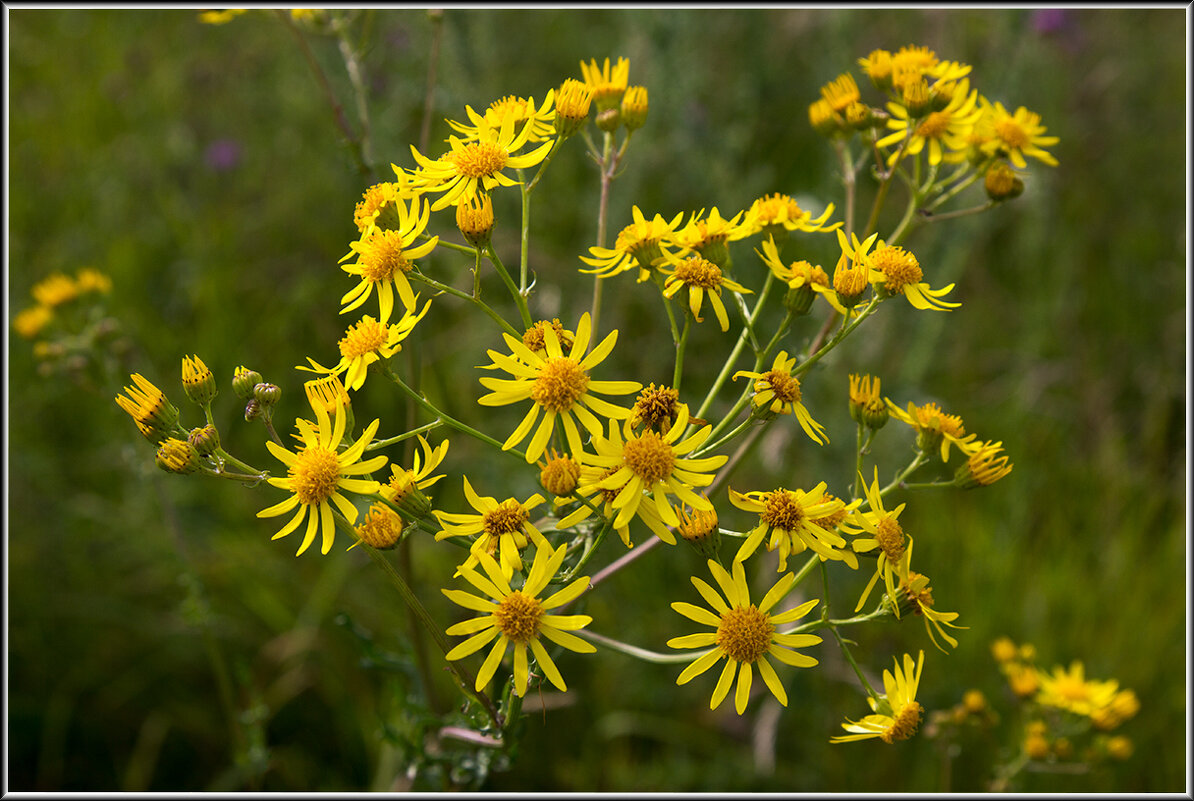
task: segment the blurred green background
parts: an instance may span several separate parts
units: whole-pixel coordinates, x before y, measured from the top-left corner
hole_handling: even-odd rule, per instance
[[[679,666],[649,665],[612,652],[560,660],[571,693],[532,698],[518,759],[490,767],[487,791],[980,791],[999,747],[1013,747],[1015,710],[987,648],[999,634],[1036,644],[1042,667],[1083,659],[1090,678],[1115,678],[1138,693],[1142,711],[1120,730],[1135,742],[1136,756],[1084,775],[1025,775],[1026,791],[1177,791],[1187,787],[1185,308],[1185,10],[616,10],[490,11],[448,9],[443,17],[431,142],[447,138],[446,122],[508,94],[540,98],[590,58],[629,57],[632,83],[648,86],[652,108],[610,200],[611,238],[637,205],[649,216],[718,207],[727,217],[769,191],[842,204],[831,147],[808,128],[806,108],[823,85],[875,48],[918,43],[973,66],[972,83],[991,99],[1041,113],[1061,166],[1032,165],[1024,197],[993,212],[925,228],[910,240],[934,287],[955,280],[961,309],[936,316],[893,303],[805,381],[806,402],[834,440],[820,451],[792,426],[775,426],[730,485],[765,490],[776,480],[847,491],[853,435],[844,400],[848,372],[874,372],[896,403],[938,401],[983,438],[1002,440],[1016,470],[983,492],[914,494],[902,520],[916,536],[918,566],[932,577],[938,608],[961,612],[958,649],[935,652],[917,620],[856,630],[858,658],[873,677],[904,651],[927,650],[920,699],[928,710],[950,708],[967,688],[981,688],[1005,718],[989,739],[964,743],[947,785],[935,742],[828,744],[842,720],[868,711],[835,647],[815,647],[821,668],[786,673],[791,704],[777,717],[760,696],[743,716],[708,709],[713,673],[676,688]],[[195,426],[178,381],[181,356],[198,353],[223,382],[215,416],[230,450],[253,464],[275,470],[259,428],[246,425],[227,379],[244,363],[283,387],[278,431],[305,410],[296,363],[334,359],[344,324],[337,299],[352,285],[335,265],[355,236],[351,210],[371,179],[358,173],[292,32],[269,12],[247,14],[222,27],[199,24],[196,11],[34,10],[9,10],[9,310],[16,314],[45,275],[93,265],[113,277],[109,306],[133,346],[119,371],[90,388],[38,372],[29,343],[8,332],[8,781],[10,790],[298,790],[445,789],[452,779],[431,774],[410,783],[402,738],[429,725],[411,677],[410,615],[363,552],[293,555],[296,537],[270,542],[278,523],[253,517],[280,493],[164,474],[114,397],[137,371],[168,392]],[[418,142],[434,24],[423,10],[375,10],[358,19],[377,165],[413,166],[408,145]],[[578,142],[562,150],[534,197],[531,265],[540,281],[532,312],[574,321],[587,306],[589,282],[574,271],[593,240],[598,181]],[[653,650],[691,628],[667,603],[697,600],[687,577],[705,569],[690,549],[657,548],[591,595],[592,629]],[[474,367],[498,340],[463,307],[444,296],[416,331],[401,361],[444,406],[502,439],[522,409],[479,415]],[[623,275],[608,292],[602,328],[620,327],[622,340],[600,376],[669,381],[672,347],[654,290]],[[463,512],[459,474],[498,499],[536,492],[536,474],[454,435],[436,501]],[[458,552],[422,539],[399,557],[444,625],[460,612],[440,596]],[[692,333],[686,387],[708,382],[732,344],[708,319]],[[401,430],[407,406],[376,379],[357,396],[357,421],[383,417],[383,432]],[[334,39],[308,38],[354,123],[349,83]],[[893,422],[875,446],[885,474],[907,459],[909,436]],[[516,264],[516,192],[498,201],[498,249]],[[464,287],[471,261],[445,250],[423,268]],[[809,259],[832,267],[833,236],[803,235]],[[851,605],[863,579],[835,572],[839,612]],[[459,704],[445,675],[429,703],[443,711]],[[816,329],[809,319],[786,340],[797,351]],[[755,259],[744,247],[735,252],[749,280]],[[488,274],[485,294],[499,304],[503,287]],[[725,525],[747,525],[726,503]],[[432,227],[456,238],[443,214]],[[608,543],[597,565],[620,554]],[[760,566],[756,587],[775,576]]]

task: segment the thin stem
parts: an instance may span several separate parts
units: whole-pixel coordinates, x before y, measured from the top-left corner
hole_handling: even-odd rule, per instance
[[[493,438],[461,422],[441,411],[425,399],[421,394],[414,391],[383,362],[381,362],[383,374],[389,378],[416,403],[429,413],[448,426],[469,435],[516,457],[525,462],[526,458],[525,453],[513,448],[505,449],[502,444]]]
[[[675,344],[676,352],[672,388],[679,392],[681,383],[685,348],[691,324],[691,317],[686,314],[683,330]]]
[[[908,134],[903,141],[891,168],[887,172],[881,183],[870,214],[864,234],[860,239],[865,239],[875,230],[880,212],[895,173],[894,165],[898,165],[911,140],[913,129],[909,128]]]
[[[444,13],[442,9],[428,10],[428,16],[432,27],[423,113],[420,128],[419,149],[421,153],[426,153],[429,145],[431,123],[440,47],[442,35]]]
[[[796,574],[793,586],[797,585],[806,578],[809,573],[815,568],[820,560],[820,557],[814,554],[806,562]]]
[[[374,440],[365,447],[365,450],[374,450],[386,447],[435,429],[443,425],[443,421],[437,419],[420,427],[390,438],[381,440]]]
[[[516,303],[525,328],[529,329],[533,324],[530,316],[525,297],[518,288],[493,247],[491,242],[486,248],[486,254],[506,285]]]
[[[830,630],[837,641],[842,652],[846,659],[853,669],[868,694],[877,701],[879,696],[864,675],[858,665],[851,653],[849,648],[840,634],[836,625],[830,625]]]
[[[931,214],[923,216],[922,220],[926,224],[980,213],[991,209],[998,205],[995,201],[989,201],[978,206],[937,214]]]
[[[745,326],[734,348],[724,364],[717,378],[704,399],[696,415],[702,419],[720,390],[745,346],[748,336],[748,332]],[[769,269],[764,284],[760,292],[755,306],[748,319],[751,329],[757,320],[759,314],[775,281],[774,275]]]
[[[701,651],[675,654],[656,652],[630,645],[585,629],[579,629],[573,633],[611,650],[617,651],[644,661],[659,664],[674,664],[691,662],[707,653],[713,649],[706,649]]]
[[[574,579],[584,567],[600,545],[608,532],[612,527],[612,521],[605,520],[596,538],[587,541],[585,549],[580,558],[577,562],[564,576],[557,579],[553,579],[550,583],[566,583]]]
[[[842,178],[845,195],[844,230],[847,236],[853,231],[856,181],[856,171],[847,143],[839,138],[834,138],[832,142],[842,165]]]
[[[612,157],[612,133],[604,132],[603,148],[600,165],[600,191],[597,227],[596,245],[602,248],[606,247],[608,205],[611,184],[613,179],[611,167]],[[592,335],[597,338],[602,298],[603,280],[599,274],[594,276],[594,285],[590,316]]]
[[[368,167],[371,178],[375,178],[371,148],[370,120],[368,111],[367,96],[361,63],[355,48],[349,40],[345,24],[345,16],[333,15],[333,27],[336,32],[340,51],[353,88],[359,122],[361,127],[360,142],[361,160]]]
[[[888,485],[880,491],[880,497],[884,497],[892,491],[900,487],[905,478],[917,469],[929,461],[929,457],[922,451],[918,451],[916,456],[912,462]]]
[[[440,292],[452,295],[475,305],[483,311],[505,331],[515,337],[521,339],[522,333],[518,331],[499,314],[487,304],[479,298],[428,277],[421,273],[411,271],[409,278],[425,284]]]
[[[859,314],[856,318],[848,322],[843,319],[843,325],[831,341],[822,346],[808,357],[802,363],[792,370],[792,375],[797,376],[805,372],[825,355],[829,352],[862,323],[877,307],[881,300],[875,295],[868,304]]]

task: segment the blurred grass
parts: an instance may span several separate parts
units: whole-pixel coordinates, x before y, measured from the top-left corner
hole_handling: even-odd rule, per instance
[[[946,316],[890,308],[809,378],[805,398],[835,442],[819,452],[786,429],[767,440],[731,484],[759,489],[779,472],[801,486],[826,478],[844,489],[851,428],[843,400],[848,372],[872,371],[897,403],[937,401],[985,438],[1001,439],[1017,466],[1009,478],[984,492],[914,496],[905,516],[941,608],[962,612],[960,647],[947,657],[927,647],[922,702],[945,709],[973,685],[1011,711],[986,645],[1001,633],[1037,644],[1043,666],[1084,659],[1090,677],[1115,678],[1141,696],[1142,712],[1125,726],[1137,756],[1093,776],[1028,776],[1029,791],[1179,791],[1186,775],[1185,312],[1183,20],[1179,10],[1018,10],[645,10],[489,11],[447,10],[431,141],[445,139],[448,118],[508,94],[541,96],[589,58],[629,56],[632,81],[649,87],[652,111],[612,192],[610,232],[629,222],[632,203],[651,216],[718,206],[727,216],[768,191],[840,203],[831,148],[809,130],[805,109],[820,87],[874,48],[917,43],[974,66],[973,83],[993,100],[1030,107],[1060,139],[1057,170],[1033,168],[1024,197],[995,212],[923,229],[909,243],[936,284],[956,280],[962,308]],[[408,615],[363,554],[296,558],[255,515],[267,495],[162,474],[113,398],[126,377],[95,395],[37,374],[26,342],[9,343],[9,787],[21,790],[387,790],[404,769],[379,733],[399,720],[408,680],[363,658],[360,642],[335,620],[344,611],[386,651],[403,650]],[[364,187],[291,34],[267,13],[250,14],[222,27],[199,25],[194,11],[10,10],[9,313],[47,273],[94,264],[114,278],[113,309],[140,348],[131,365],[180,401],[177,367],[183,354],[199,353],[224,383],[216,419],[235,453],[259,467],[272,462],[225,383],[245,363],[284,387],[279,422],[303,412],[296,365],[306,354],[326,363],[344,327],[334,308],[345,279],[334,266],[354,234],[350,212]],[[483,786],[504,791],[941,791],[934,743],[828,745],[840,720],[867,711],[834,649],[823,645],[820,670],[789,672],[790,707],[776,721],[774,766],[757,759],[750,735],[766,704],[737,715],[708,712],[708,681],[675,688],[676,667],[647,666],[615,653],[565,660],[570,706],[528,716],[521,758]],[[537,312],[574,319],[587,307],[588,285],[574,270],[592,238],[597,182],[577,146],[555,160],[532,207]],[[370,12],[367,63],[378,165],[408,165],[419,131],[431,26],[424,12]],[[657,650],[684,627],[666,604],[686,598],[696,555],[662,547],[611,580],[588,601],[596,629]],[[412,338],[428,392],[468,419],[479,390],[468,370],[493,343],[460,306],[441,298]],[[667,328],[651,290],[625,279],[604,309],[602,328],[621,327],[623,343],[602,370],[658,383],[671,375]],[[444,508],[461,509],[460,471],[485,494],[529,496],[535,477],[455,437],[437,497]],[[858,631],[864,667],[874,674],[927,639],[916,622]],[[413,570],[438,620],[458,614],[439,594],[456,554],[422,541],[412,547]],[[714,374],[732,344],[708,325],[693,329],[686,387]],[[359,414],[399,421],[404,407],[371,381],[358,397]],[[986,754],[965,752],[954,772],[954,791],[981,790]],[[341,98],[349,88],[332,42],[312,43]],[[875,453],[888,468],[905,455],[906,440],[886,429]],[[225,663],[238,723],[228,723],[210,654]],[[830,261],[831,238],[805,237],[813,261]],[[507,431],[517,411],[497,409],[485,429]],[[499,197],[499,226],[517,219],[512,197]],[[435,270],[461,277],[469,267],[437,256]],[[447,680],[436,689],[443,708],[457,704]],[[516,253],[510,229],[499,228],[503,253]],[[813,333],[806,325],[789,339],[795,350]]]

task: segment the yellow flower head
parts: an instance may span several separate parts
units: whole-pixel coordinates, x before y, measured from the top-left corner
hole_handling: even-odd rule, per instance
[[[849,379],[849,408],[852,419],[874,430],[882,428],[886,423],[890,415],[886,404],[880,394],[881,378],[865,375],[850,374]]]
[[[829,441],[824,428],[813,419],[803,403],[799,380],[791,372],[796,363],[796,357],[789,358],[786,351],[780,351],[776,356],[771,369],[765,372],[737,371],[732,378],[744,377],[753,378],[755,394],[752,402],[758,410],[771,414],[790,413],[794,415],[807,435],[816,443],[823,445]]]
[[[629,68],[629,61],[621,56],[612,68],[608,56],[600,67],[594,58],[588,63],[581,61],[580,65],[584,81],[592,91],[592,97],[600,111],[618,107],[628,86]]]
[[[663,295],[669,299],[686,287],[688,291],[688,309],[697,322],[704,321],[700,314],[704,298],[708,297],[716,315],[722,331],[728,331],[729,325],[728,316],[721,298],[723,287],[738,293],[751,293],[751,290],[726,277],[716,263],[698,255],[684,257],[668,254],[664,257],[669,267],[660,268],[665,277]]]
[[[110,293],[112,286],[111,279],[105,274],[93,268],[85,267],[76,272],[75,282],[77,291],[82,294],[96,292],[103,294]]]
[[[975,443],[976,435],[966,433],[962,419],[957,415],[945,414],[938,404],[933,402],[918,406],[910,402],[906,412],[889,399],[885,399],[891,415],[910,426],[916,431],[918,448],[927,454],[939,445],[942,461],[948,462],[950,445],[955,445],[966,455],[972,454],[978,447]]]
[[[1058,160],[1042,148],[1059,143],[1058,136],[1044,136],[1047,127],[1041,125],[1041,116],[1021,106],[1012,115],[997,101],[992,108],[984,97],[981,102],[988,108],[980,123],[985,129],[981,148],[986,154],[1008,158],[1016,168],[1023,169],[1028,165],[1024,156],[1031,156],[1050,166],[1058,166]]]
[[[340,310],[342,314],[359,307],[368,299],[376,286],[378,296],[381,324],[387,323],[392,315],[395,291],[407,310],[413,310],[417,301],[406,274],[415,268],[414,261],[430,253],[438,243],[438,235],[416,246],[416,241],[425,229],[429,219],[428,201],[414,197],[408,206],[399,199],[392,206],[400,222],[397,229],[382,229],[375,226],[364,233],[358,241],[351,243],[349,252],[339,261],[344,262],[356,256],[356,263],[341,265],[344,271],[361,279],[358,285],[344,295],[340,302],[347,304]]]
[[[445,439],[433,449],[421,434],[417,437],[421,450],[415,450],[413,458],[413,466],[409,469],[402,468],[396,464],[391,465],[392,475],[388,482],[379,489],[382,497],[401,508],[415,518],[421,517],[430,511],[430,501],[422,491],[437,483],[444,475],[430,475],[443,462],[449,447],[449,440]]]
[[[596,454],[577,453],[582,464],[598,468],[600,472],[582,472],[579,493],[591,492],[597,489],[616,493],[610,505],[617,512],[613,522],[615,528],[625,527],[636,515],[658,536],[669,544],[675,544],[674,535],[666,528],[678,526],[681,522],[669,498],[672,494],[695,509],[706,510],[713,508],[709,500],[693,492],[692,487],[707,487],[715,478],[708,471],[719,469],[729,458],[725,455],[691,459],[685,456],[702,446],[712,432],[712,426],[708,424],[686,439],[680,440],[690,420],[687,404],[681,404],[672,427],[662,434],[651,429],[635,430],[627,419],[620,433],[614,421],[610,420],[608,437],[595,435],[592,444]]]
[[[881,286],[887,295],[903,295],[915,308],[923,310],[947,310],[959,307],[960,303],[941,300],[942,296],[948,294],[954,287],[953,283],[937,290],[932,289],[926,282],[922,281],[923,273],[915,256],[901,247],[889,245],[879,239],[875,249],[867,258],[869,280],[873,285]]]
[[[841,314],[846,314],[847,310],[840,304],[824,269],[805,260],[801,260],[785,265],[779,255],[778,249],[773,238],[769,235],[762,244],[762,251],[755,251],[776,278],[784,282],[789,288],[789,294],[784,304],[795,313],[806,313],[814,296],[820,296]]]
[[[700,255],[722,267],[727,263],[728,255],[727,242],[739,240],[753,233],[748,226],[741,224],[744,213],[740,211],[728,220],[723,219],[717,208],[713,207],[705,219],[705,209],[693,214],[685,225],[675,233],[673,239],[682,248],[697,251]]]
[[[620,115],[621,122],[630,131],[636,130],[644,125],[649,110],[648,91],[646,87],[639,86],[629,86],[621,98]]]
[[[446,654],[445,658],[454,661],[476,652],[496,639],[478,674],[475,688],[479,693],[488,685],[509,646],[513,645],[513,675],[515,693],[521,697],[525,695],[529,684],[528,647],[538,667],[552,684],[561,691],[567,691],[567,687],[557,667],[542,643],[543,639],[577,653],[595,653],[594,646],[570,633],[591,623],[591,616],[549,614],[550,610],[567,605],[590,587],[590,577],[581,577],[544,599],[538,598],[559,570],[567,550],[566,544],[554,550],[545,543],[538,546],[529,574],[521,589],[512,589],[507,575],[489,554],[483,552],[478,559],[488,579],[469,567],[462,567],[458,574],[489,598],[458,590],[441,590],[450,600],[468,609],[481,612],[482,616],[453,625],[445,631],[451,636],[472,635]]]
[[[525,459],[532,463],[544,453],[558,417],[563,427],[570,451],[578,454],[583,447],[576,421],[580,422],[594,437],[602,435],[602,426],[595,414],[617,419],[629,417],[629,410],[615,406],[599,398],[595,394],[625,394],[638,391],[642,384],[630,381],[593,381],[589,372],[609,355],[617,340],[617,330],[613,331],[587,356],[591,331],[590,316],[586,312],[582,317],[570,352],[565,356],[554,328],[543,327],[546,355],[540,355],[509,334],[502,334],[513,356],[507,356],[493,350],[486,351],[496,366],[512,375],[510,379],[483,377],[479,382],[491,392],[479,398],[478,403],[487,406],[501,406],[530,399],[533,405],[503,445],[503,449],[513,448],[525,439],[538,419],[541,411],[545,413],[528,446]]]
[[[507,120],[512,120],[515,126],[531,126],[526,142],[531,143],[547,140],[555,132],[553,103],[555,96],[554,90],[549,90],[543,102],[537,108],[534,98],[523,98],[512,95],[508,95],[490,104],[483,115],[478,115],[470,106],[466,106],[466,112],[473,125],[469,125],[448,119],[448,123],[453,129],[462,134],[465,143],[481,138],[485,129],[500,130]]]
[[[362,200],[357,203],[354,212],[354,221],[360,233],[364,234],[375,226],[385,230],[401,228],[403,217],[398,207],[401,200],[413,198],[417,193],[410,187],[406,172],[391,164],[399,179],[399,182],[383,182],[371,186],[362,194]]]
[[[620,231],[612,249],[592,245],[589,249],[592,257],[580,257],[582,261],[596,268],[592,270],[580,269],[581,273],[594,274],[604,278],[638,267],[640,283],[650,277],[652,268],[662,261],[670,246],[675,244],[676,228],[683,216],[683,212],[679,213],[669,222],[657,214],[649,222],[636,205],[632,212],[634,222]]]
[[[364,520],[354,528],[359,540],[350,549],[363,542],[374,548],[381,550],[387,550],[396,546],[403,533],[404,525],[402,518],[394,510],[384,503],[378,502],[371,506]]]
[[[324,367],[308,357],[311,367],[297,366],[300,370],[337,375],[344,374],[344,385],[355,392],[363,386],[370,365],[391,357],[402,349],[401,342],[409,336],[415,326],[428,311],[432,300],[428,300],[417,314],[407,310],[397,323],[387,324],[367,315],[347,329],[338,343],[341,359],[333,368]]]
[[[841,727],[850,733],[830,738],[830,743],[840,743],[878,737],[888,744],[908,739],[916,733],[923,716],[923,707],[915,700],[923,666],[923,651],[921,651],[914,666],[912,658],[908,653],[904,655],[902,670],[899,660],[895,661],[894,673],[884,669],[883,676],[885,694],[879,699],[868,697],[868,702],[875,714],[868,715],[856,722],[848,720]]]
[[[540,163],[554,144],[554,139],[525,154],[517,155],[524,145],[529,142],[534,128],[534,124],[524,124],[516,135],[514,116],[506,116],[501,125],[494,128],[473,113],[474,121],[477,125],[476,137],[466,141],[451,135],[448,141],[451,150],[434,161],[421,154],[412,144],[411,149],[419,168],[412,174],[412,180],[426,193],[443,193],[430,207],[434,211],[456,203],[462,198],[475,196],[479,191],[487,192],[499,186],[516,186],[519,182],[505,175],[505,169],[520,170]]]
[[[566,498],[573,495],[578,485],[581,469],[580,464],[574,459],[566,454],[561,455],[552,447],[545,462],[536,463],[540,468],[540,484],[549,492],[558,497]]]
[[[544,320],[538,321],[525,331],[522,340],[523,344],[534,353],[541,356],[546,356],[546,329],[551,328],[554,332],[562,351],[570,351],[574,348],[575,335],[573,331],[566,330],[558,318],[554,318],[550,321]]]
[[[124,391],[127,395],[117,395],[115,400],[134,420],[139,429],[146,438],[155,443],[161,442],[176,425],[179,417],[179,411],[156,386],[139,374],[131,375],[136,387],[125,386]]]
[[[476,537],[470,548],[470,555],[457,571],[457,575],[476,565],[482,555],[499,555],[501,573],[508,580],[515,570],[523,570],[523,564],[519,553],[532,540],[538,548],[550,547],[543,535],[530,521],[530,512],[545,501],[544,497],[536,493],[523,503],[511,498],[500,503],[493,497],[477,495],[465,475],[463,483],[466,498],[477,514],[460,514],[435,511],[434,515],[440,522],[442,530],[434,536],[437,541],[454,536]]]
[[[32,297],[41,305],[52,308],[74,300],[80,293],[79,287],[75,280],[62,273],[53,273],[33,286],[31,290]]]
[[[811,549],[823,560],[842,561],[857,567],[857,561],[852,552],[844,549],[847,541],[834,531],[825,528],[814,521],[837,512],[845,506],[844,502],[826,494],[826,483],[822,482],[807,492],[799,489],[792,491],[782,488],[768,492],[756,491],[742,493],[731,489],[729,495],[731,503],[739,509],[759,515],[759,522],[748,534],[734,558],[736,562],[743,562],[754,553],[768,535],[767,550],[779,550],[779,572],[786,570],[788,556]]]
[[[853,103],[860,101],[861,95],[854,79],[850,74],[846,73],[839,76],[824,86],[820,90],[823,99],[827,102],[834,112],[840,113]]]
[[[942,612],[934,608],[934,602],[929,578],[922,574],[909,570],[906,580],[902,579],[896,596],[889,596],[892,607],[910,611],[924,619],[926,630],[935,647],[945,653],[945,649],[937,642],[934,630],[952,647],[957,647],[957,641],[945,631],[945,626],[957,629],[966,629],[953,623],[960,615],[955,612]],[[907,557],[910,562],[913,543],[909,537]]]
[[[889,598],[896,598],[897,580],[906,583],[909,579],[909,574],[912,538],[904,532],[897,519],[907,504],[902,504],[889,511],[883,507],[876,466],[873,484],[867,486],[863,478],[866,500],[870,508],[866,512],[855,511],[847,524],[859,528],[856,533],[869,535],[855,539],[852,545],[855,552],[864,553],[879,549],[875,571],[856,605],[855,612],[861,610],[873,588],[882,576]],[[897,619],[901,613],[897,605],[894,610]]]
[[[762,232],[766,235],[775,236],[781,229],[786,232],[795,231],[812,232],[837,230],[843,225],[841,221],[826,225],[835,208],[831,202],[819,217],[814,218],[812,212],[804,210],[794,198],[785,194],[776,193],[755,199],[740,226],[747,231],[747,235]]]
[[[1041,705],[1059,708],[1084,716],[1091,716],[1098,710],[1112,704],[1118,689],[1118,681],[1086,680],[1082,661],[1074,660],[1068,670],[1057,665],[1049,675],[1039,670],[1040,686],[1035,700]]]
[[[13,326],[19,335],[27,339],[31,339],[37,336],[52,320],[54,315],[52,309],[47,306],[38,305],[27,308],[13,318]]]
[[[328,554],[336,537],[333,506],[353,525],[356,521],[359,510],[342,494],[341,490],[362,495],[372,495],[380,489],[379,481],[361,477],[381,468],[389,460],[383,455],[360,461],[363,453],[372,440],[380,421],[375,419],[354,443],[345,450],[339,450],[346,424],[346,414],[339,408],[331,414],[320,404],[312,406],[318,422],[297,419],[296,424],[302,446],[296,453],[267,440],[266,446],[288,469],[287,478],[268,478],[270,484],[293,493],[286,500],[257,512],[257,517],[276,517],[299,507],[298,511],[285,526],[274,535],[273,539],[283,538],[298,528],[305,517],[308,525],[297,555],[301,555],[312,543],[318,533],[322,532],[322,554]]]
[[[217,394],[218,390],[213,373],[197,355],[193,357],[184,357],[182,364],[182,381],[185,393],[192,401],[201,406],[209,404]]]
[[[891,88],[893,66],[892,55],[888,50],[876,49],[867,56],[858,60],[859,65],[875,87],[883,92]]]
[[[706,563],[725,600],[706,582],[695,576],[690,580],[713,611],[685,602],[674,602],[670,605],[676,612],[700,624],[714,627],[716,631],[693,634],[670,639],[667,644],[673,648],[709,648],[685,668],[677,679],[677,684],[682,686],[723,659],[727,660],[711,697],[710,709],[716,709],[727,696],[736,679],[735,710],[740,716],[747,706],[755,667],[774,696],[782,705],[787,706],[786,692],[768,657],[796,667],[812,667],[819,663],[816,659],[791,649],[819,644],[822,640],[819,636],[807,634],[778,633],[775,627],[801,619],[820,601],[814,599],[777,614],[769,613],[795,586],[795,575],[789,573],[780,578],[765,595],[759,605],[752,604],[742,562],[733,562],[731,574],[715,561],[710,560]]]
[[[555,129],[561,138],[567,138],[580,130],[588,119],[594,90],[585,83],[569,77],[564,81],[556,95],[556,116],[554,122]]]
[[[601,486],[601,482],[615,474],[620,467],[599,467],[587,464],[580,464],[576,485],[573,489],[572,498],[577,499],[599,496],[601,505],[599,516],[607,520],[617,520],[619,510],[613,506],[621,488],[609,489]],[[637,514],[657,536],[670,544],[676,543],[674,537],[662,520],[653,503],[640,504]],[[583,503],[556,523],[556,530],[567,530],[588,519],[593,511],[590,506]],[[619,525],[615,524],[614,529],[627,548],[633,548],[629,527],[632,518],[628,518]],[[556,506],[563,506],[569,501],[556,498]]]
[[[635,428],[641,425],[662,434],[671,428],[678,416],[680,403],[678,399],[678,391],[671,387],[657,386],[652,382],[648,387],[643,389],[637,397],[629,418],[631,426]]]
[[[969,454],[967,461],[960,466],[955,473],[955,484],[962,488],[973,488],[992,484],[1006,476],[1012,471],[1013,465],[1008,460],[1007,455],[1002,453],[1002,442],[985,442],[974,446],[975,450]]]
[[[929,150],[929,164],[935,166],[942,162],[955,163],[965,159],[971,131],[983,113],[977,106],[978,90],[970,91],[968,78],[953,85],[946,106],[914,119],[902,103],[888,102],[887,107],[891,115],[887,127],[894,132],[876,142],[879,147],[896,147],[888,159],[888,166],[894,165],[902,149],[904,156],[916,156],[927,146]],[[907,145],[902,144],[907,139]]]

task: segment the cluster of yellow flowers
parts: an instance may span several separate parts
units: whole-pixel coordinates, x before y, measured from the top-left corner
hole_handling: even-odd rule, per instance
[[[752,517],[748,532],[723,530],[713,498],[728,476],[728,443],[775,420],[792,420],[819,446],[830,439],[803,401],[801,377],[887,300],[900,295],[917,310],[944,311],[961,304],[943,299],[955,285],[932,289],[916,256],[900,245],[913,213],[885,240],[847,220],[831,222],[833,203],[814,215],[786,193],[767,194],[726,219],[717,208],[648,218],[636,205],[611,247],[591,245],[580,269],[599,283],[634,270],[639,283],[654,282],[670,320],[677,355],[670,387],[595,375],[620,340],[618,331],[598,333],[596,307],[572,323],[532,318],[527,302],[525,227],[519,282],[492,247],[493,193],[516,187],[527,198],[564,142],[582,138],[599,164],[613,165],[648,116],[647,90],[630,84],[628,61],[581,62],[582,80],[570,78],[537,100],[509,95],[480,112],[466,106],[466,122],[452,120],[446,151],[433,159],[412,146],[413,169],[391,165],[396,179],[368,187],[353,213],[357,234],[340,266],[355,282],[341,298],[341,314],[378,302],[338,340],[340,360],[328,368],[308,356],[306,392],[315,420],[296,419],[298,449],[286,449],[270,423],[280,389],[242,366],[232,378],[249,419],[266,424],[269,450],[287,469],[284,479],[248,467],[221,448],[209,411],[215,392],[210,370],[196,357],[183,360],[183,381],[188,397],[205,410],[209,425],[187,432],[164,394],[139,374],[118,401],[158,449],[158,462],[169,471],[264,479],[290,495],[258,513],[259,518],[293,514],[274,539],[305,527],[299,555],[318,539],[327,554],[338,526],[372,549],[390,549],[416,529],[469,542],[456,573],[486,597],[445,588],[446,597],[481,616],[449,626],[447,634],[469,637],[445,653],[449,663],[490,647],[473,685],[482,694],[512,647],[514,693],[526,694],[534,666],[559,690],[567,688],[542,639],[578,653],[595,650],[589,639],[573,635],[593,621],[587,614],[559,614],[593,585],[581,572],[611,530],[630,548],[636,523],[672,546],[677,532],[703,555],[718,589],[696,575],[690,580],[709,608],[676,601],[674,611],[714,631],[674,637],[669,647],[702,650],[677,678],[681,685],[725,660],[709,706],[716,708],[734,688],[735,710],[745,712],[755,670],[781,705],[788,697],[770,660],[810,668],[818,660],[795,650],[823,642],[812,630],[862,623],[885,615],[922,617],[932,643],[955,645],[956,613],[936,610],[928,577],[911,569],[913,541],[899,520],[907,505],[884,503],[919,467],[963,456],[952,480],[927,486],[979,487],[993,484],[1013,469],[999,442],[983,442],[935,403],[902,407],[881,395],[878,377],[852,374],[847,394],[860,445],[852,498],[838,498],[823,480],[810,488],[728,489],[728,503]],[[1023,168],[1025,154],[1050,162],[1037,121],[990,106],[968,89],[968,66],[938,60],[925,48],[906,48],[893,55],[878,50],[862,62],[865,72],[890,96],[889,115],[862,105],[853,79],[845,75],[826,86],[810,114],[814,127],[843,141],[849,131],[862,133],[892,167],[927,150],[932,176],[916,189],[910,210],[953,191],[1005,160]],[[500,328],[502,347],[487,350],[481,408],[527,404],[521,420],[502,440],[455,419],[407,384],[388,364],[431,306],[415,292],[416,285],[476,306]],[[447,438],[433,448],[423,434],[440,426],[479,439],[537,469],[544,494],[498,500],[461,478],[471,513],[438,509],[427,494],[448,451]],[[924,713],[916,699],[924,652],[897,659],[878,694],[858,672],[874,714],[844,724],[840,742],[876,737],[890,743],[913,735]],[[743,313],[738,346],[699,407],[680,401],[684,346],[692,323],[703,323],[706,299],[722,332],[730,330],[728,304]],[[874,612],[842,622],[823,617],[792,627],[822,601],[813,598],[783,609],[782,601],[814,567],[832,562],[871,574],[854,610],[857,614],[881,580],[884,595]],[[432,423],[388,438],[378,438],[379,419],[355,436],[351,393],[380,373],[428,414]],[[488,259],[509,289],[522,321],[518,328],[478,295],[440,281],[424,265],[449,251]],[[916,438],[916,459],[886,486],[861,468],[866,447],[891,416],[910,427]],[[791,323],[808,314],[818,296],[840,328],[797,353],[779,347]],[[834,233],[841,253],[833,270],[782,255],[797,233]],[[766,279],[752,289],[736,280],[729,244],[756,236]],[[779,579],[753,604],[744,566],[761,548],[777,552]],[[372,477],[390,461],[371,452],[417,435],[420,447],[409,470],[393,463],[388,483]],[[762,332],[760,310],[780,285],[785,317],[768,343]],[[706,420],[727,380],[747,379],[738,398],[716,421]],[[464,245],[428,233],[433,214],[449,208]],[[967,173],[936,185],[937,165],[968,160]],[[718,553],[722,536],[741,539],[728,570]],[[754,366],[735,371],[736,361],[749,345]],[[801,569],[788,573],[788,558],[810,551]],[[594,146],[587,122],[605,137],[604,148]],[[878,120],[885,120],[893,132],[877,139]],[[354,495],[369,502],[363,520]]]

